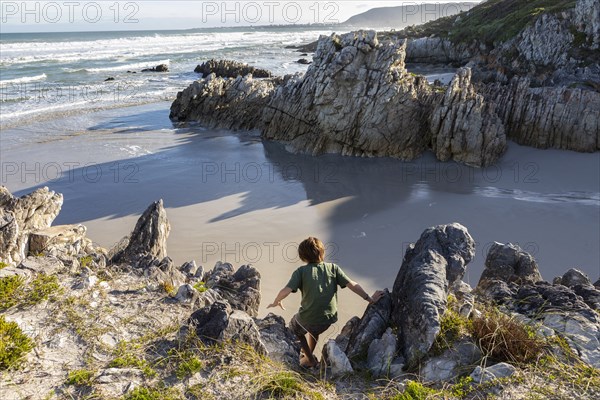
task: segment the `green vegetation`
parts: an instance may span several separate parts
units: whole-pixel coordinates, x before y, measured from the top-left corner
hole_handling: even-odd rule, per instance
[[[109,365],[109,367],[116,368],[136,368],[141,370],[146,376],[151,377],[156,376],[156,372],[149,363],[143,356],[142,346],[140,344],[131,342],[121,342],[117,345],[116,354],[117,356],[113,359]]]
[[[469,376],[465,376],[460,378],[458,382],[450,388],[451,394],[455,397],[461,398],[465,398],[468,394],[472,392],[473,389],[472,384],[474,379]]]
[[[289,371],[276,371],[255,378],[255,382],[259,383],[258,389],[258,393],[269,395],[272,398],[296,398],[304,396],[316,400],[323,399],[323,396],[319,393],[310,390],[302,376],[297,373]]]
[[[160,285],[161,289],[168,295],[173,298],[176,294],[176,290],[174,286],[171,282],[163,281]]]
[[[0,310],[5,310],[19,303],[19,292],[23,285],[24,281],[21,277],[15,276],[10,276],[8,277],[0,278]]]
[[[79,258],[79,263],[81,268],[83,268],[90,267],[93,261],[93,257],[88,255],[89,256],[86,256]]]
[[[451,294],[448,299],[448,308],[441,318],[440,323],[440,331],[433,344],[432,349],[434,355],[438,355],[442,353],[447,349],[451,348],[455,342],[463,336],[467,335],[472,328],[472,324],[470,320],[462,317],[454,310],[456,299]]]
[[[22,331],[16,323],[7,321],[4,316],[0,316],[0,370],[11,370],[16,369],[20,366],[23,359],[26,354],[33,349],[33,341],[26,335]]]
[[[83,369],[71,371],[68,374],[67,379],[65,383],[68,385],[81,386],[91,386],[93,379],[94,375],[94,371]]]
[[[54,300],[58,294],[62,293],[62,289],[59,284],[57,276],[49,276],[44,274],[40,274],[33,279],[30,284],[25,285],[25,281],[22,277],[16,276],[12,276],[0,278],[0,310],[5,310],[16,305],[25,306],[29,306],[37,304],[45,300]]]
[[[203,367],[203,364],[200,359],[193,354],[194,353],[188,351],[180,352],[174,349],[172,349],[169,353],[177,356],[180,360],[177,367],[175,372],[176,376],[180,380],[193,375],[196,373],[201,371]]]
[[[421,383],[413,381],[409,381],[406,386],[404,392],[393,397],[389,400],[425,400],[427,399],[436,393],[436,391],[430,388],[423,386]]]
[[[0,262],[0,270],[8,267],[8,264],[4,262]]]
[[[198,292],[203,293],[207,291],[208,290],[206,287],[204,282],[198,282],[193,286]]]
[[[575,0],[489,0],[478,5],[467,12],[461,13],[457,22],[457,15],[438,19],[419,26],[410,27],[400,32],[400,37],[424,37],[434,35],[450,38],[454,43],[471,43],[476,40],[491,45],[497,42],[503,42],[517,35],[521,30],[534,21],[537,16],[543,13],[554,13],[572,8],[577,4]]]

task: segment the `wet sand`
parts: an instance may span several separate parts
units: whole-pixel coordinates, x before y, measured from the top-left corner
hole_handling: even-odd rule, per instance
[[[54,224],[82,223],[88,227],[88,237],[107,248],[132,230],[137,218],[152,201],[163,198],[172,227],[167,250],[177,264],[194,259],[208,270],[219,260],[238,265],[252,263],[262,272],[262,304],[260,315],[267,315],[266,307],[299,264],[296,254],[297,243],[311,234],[328,243],[328,259],[338,263],[370,292],[383,287],[391,288],[406,248],[429,226],[457,221],[467,226],[478,244],[475,260],[469,265],[466,280],[476,286],[490,244],[494,241],[516,243],[535,256],[547,281],[571,267],[579,267],[596,280],[600,273],[600,153],[584,154],[553,150],[536,150],[511,143],[507,154],[497,166],[482,170],[436,160],[429,154],[409,163],[388,159],[362,159],[334,156],[312,157],[287,153],[280,144],[263,142],[253,133],[238,135],[223,131],[210,131],[195,127],[175,129],[168,119],[168,103],[107,111],[61,122],[3,132],[0,139],[2,164],[1,183],[20,196],[44,185],[65,195],[64,208]],[[324,336],[332,338],[349,318],[363,313],[366,303],[346,289],[340,292],[340,322]],[[285,303],[287,311],[274,310],[289,320],[299,305],[299,295],[293,295]]]

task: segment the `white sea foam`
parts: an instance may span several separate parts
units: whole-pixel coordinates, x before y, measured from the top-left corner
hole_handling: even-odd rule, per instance
[[[42,74],[38,75],[32,76],[27,76],[13,79],[1,80],[0,81],[0,86],[5,86],[11,84],[24,83],[38,81],[44,80],[48,77],[47,76],[46,74]]]

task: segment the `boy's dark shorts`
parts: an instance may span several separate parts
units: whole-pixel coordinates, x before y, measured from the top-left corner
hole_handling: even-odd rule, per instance
[[[299,337],[303,337],[307,332],[314,336],[318,336],[327,330],[332,324],[317,324],[319,325],[311,324],[303,324],[299,322],[298,317],[298,313],[292,317],[289,324],[289,328]]]

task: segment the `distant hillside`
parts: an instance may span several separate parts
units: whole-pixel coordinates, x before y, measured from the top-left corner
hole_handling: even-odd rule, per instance
[[[466,12],[479,3],[477,2],[456,2],[454,3],[414,4],[392,7],[373,8],[365,12],[352,17],[343,23],[343,25],[362,28],[396,28],[400,29],[412,25],[420,25],[436,19],[455,15],[461,12]]]

